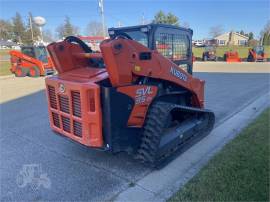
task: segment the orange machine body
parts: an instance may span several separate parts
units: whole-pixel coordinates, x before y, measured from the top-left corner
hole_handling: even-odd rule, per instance
[[[174,86],[179,86],[183,89],[191,93],[190,98],[191,105],[198,108],[204,108],[204,81],[193,77],[177,65],[154,50],[151,50],[137,42],[133,40],[120,38],[104,40],[100,45],[101,53],[85,53],[79,45],[65,41],[51,44],[47,47],[57,70],[59,75],[46,78],[47,95],[49,105],[50,123],[53,130],[78,142],[84,145],[97,148],[108,148],[110,144],[106,144],[111,137],[112,133],[118,134],[123,132],[128,139],[138,136],[137,132],[143,127],[148,108],[154,100],[162,94],[155,82],[158,80],[162,80]],[[89,63],[89,59],[96,60],[103,60],[105,67],[98,67],[93,63]],[[144,84],[137,81],[144,78],[152,80]],[[126,135],[135,133],[131,137]],[[121,111],[127,111],[122,113],[120,118]],[[117,140],[111,140],[112,143]]]

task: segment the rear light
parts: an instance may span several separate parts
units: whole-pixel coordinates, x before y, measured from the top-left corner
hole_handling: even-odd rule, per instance
[[[95,112],[95,95],[93,90],[90,90],[89,93],[89,104],[90,110],[91,112]]]

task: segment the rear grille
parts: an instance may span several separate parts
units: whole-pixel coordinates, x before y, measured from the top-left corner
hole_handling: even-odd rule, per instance
[[[77,121],[73,121],[73,126],[74,134],[79,137],[82,137],[82,124],[81,123]]]
[[[79,117],[81,117],[81,105],[80,92],[78,92],[72,91],[71,93],[72,99],[72,103],[73,115]]]
[[[59,96],[59,101],[60,109],[62,112],[69,113],[69,101],[68,97],[60,95]]]
[[[48,91],[50,104],[51,108],[57,109],[57,104],[56,97],[55,88],[51,86],[48,86]]]
[[[62,116],[61,115],[62,121],[63,130],[67,132],[70,132],[70,119],[66,117]]]
[[[60,126],[59,115],[53,112],[52,113],[53,123],[56,127],[60,128]]]
[[[81,118],[82,118],[81,99],[81,92],[75,90],[67,91],[66,94],[58,94],[57,92],[57,88],[49,85],[47,86],[50,105],[52,118],[52,124],[56,127],[71,135],[82,138],[83,134],[83,126]]]

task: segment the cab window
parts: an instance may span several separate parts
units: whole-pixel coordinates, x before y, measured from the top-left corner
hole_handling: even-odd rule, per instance
[[[125,31],[125,33],[126,33],[134,40],[147,47],[148,47],[148,39],[147,34],[140,31]]]
[[[33,58],[35,58],[35,54],[33,48],[31,47],[27,48],[29,47],[23,47],[22,49],[22,53]]]
[[[47,56],[47,52],[45,47],[36,47],[35,51],[36,53],[36,58],[41,61],[47,63],[48,61]]]
[[[155,44],[157,51],[167,58],[174,60],[187,60],[189,56],[189,41],[188,36],[180,31],[162,32],[162,30],[156,32],[155,40]]]

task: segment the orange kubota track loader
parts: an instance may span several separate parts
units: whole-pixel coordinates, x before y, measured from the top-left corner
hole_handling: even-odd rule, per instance
[[[50,57],[49,57],[45,46],[23,46],[22,48],[21,46],[21,51],[14,50],[10,51],[10,56],[11,66],[10,71],[16,75],[14,76],[21,77],[29,76],[32,77],[36,77],[43,76],[54,73],[54,66]]]
[[[238,52],[236,51],[231,51],[233,50],[225,52],[224,57],[224,61],[229,62],[241,62],[241,57],[240,59]]]
[[[154,166],[163,164],[202,138],[212,130],[215,118],[214,113],[204,108],[204,86],[205,82],[192,76],[192,30],[173,26],[149,24],[140,26],[116,28],[109,29],[110,39],[104,40],[100,45],[101,53],[93,53],[91,49],[79,39],[73,36],[67,37],[64,41],[50,44],[48,49],[59,75],[46,78],[46,83],[50,123],[53,130],[75,141],[94,149],[100,149],[114,153],[124,151],[134,155],[137,159]],[[158,50],[162,47],[170,46],[169,50]]]

